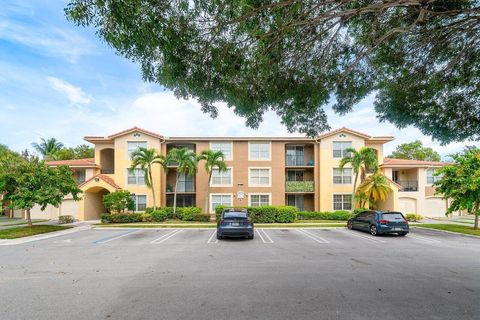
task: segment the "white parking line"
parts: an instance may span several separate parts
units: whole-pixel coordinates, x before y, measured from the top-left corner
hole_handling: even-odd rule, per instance
[[[117,236],[109,237],[98,240],[93,242],[95,244],[102,244],[119,239],[127,236],[137,232],[141,231],[141,229],[136,229],[138,230],[132,230]]]
[[[440,243],[441,241],[439,240],[423,236],[415,235],[414,235],[410,233],[407,236],[407,237],[412,238],[416,240],[422,241],[428,243]]]
[[[156,244],[165,242],[167,240],[177,234],[181,232],[184,229],[176,229],[158,238],[151,241],[151,244]]]
[[[208,243],[218,243],[218,239],[214,238],[216,239],[213,241],[212,241],[215,236],[216,236],[217,232],[216,230],[215,230],[210,237],[207,242]]]
[[[260,230],[259,232],[257,228],[257,232],[260,236],[261,234],[262,232],[263,234],[267,240],[266,242],[262,236],[259,237],[261,237],[264,243],[274,243],[274,242],[266,232],[264,229],[260,229]]]
[[[381,243],[385,243],[385,241],[378,238],[370,235],[366,235],[360,234],[360,231],[353,230],[337,229],[338,230],[333,230],[335,231],[350,235],[352,236],[361,238],[372,242]]]
[[[315,234],[309,232],[303,229],[298,229],[297,231],[310,238],[319,243],[326,244],[330,243],[331,242]]]

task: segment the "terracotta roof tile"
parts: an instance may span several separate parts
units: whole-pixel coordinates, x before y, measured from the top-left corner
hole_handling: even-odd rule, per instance
[[[117,189],[121,189],[121,187],[117,185],[114,181],[114,180],[107,176],[102,174],[99,174],[92,177],[79,185],[79,187],[85,185],[96,178],[98,178],[102,180],[113,187]]]
[[[47,165],[52,166],[59,166],[64,165],[78,167],[92,167],[96,166],[95,161],[94,163],[94,158],[85,158],[81,159],[64,160],[50,161],[46,161]]]
[[[427,161],[416,160],[402,159],[388,158],[384,158],[382,166],[399,166],[403,165],[410,166],[443,166],[451,164],[447,162]]]

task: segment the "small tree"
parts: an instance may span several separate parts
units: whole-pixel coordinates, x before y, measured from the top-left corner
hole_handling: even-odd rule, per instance
[[[35,158],[29,159],[10,159],[0,162],[0,192],[5,192],[5,197],[10,203],[11,208],[25,209],[28,225],[32,226],[30,211],[35,205],[39,205],[43,211],[49,205],[57,206],[61,204],[66,195],[71,194],[74,200],[79,200],[78,194],[82,192],[78,187],[71,170],[67,166],[49,167],[43,162]]]
[[[209,193],[213,170],[216,169],[220,172],[227,171],[227,167],[225,161],[223,152],[219,151],[207,150],[203,150],[196,160],[201,161],[205,161],[204,166],[206,171],[208,175],[208,179],[206,187],[204,208],[208,214],[209,211]]]
[[[111,213],[122,213],[126,210],[134,210],[134,202],[132,198],[132,194],[128,191],[124,190],[115,191],[110,193],[103,196],[103,203],[106,209]]]
[[[392,189],[389,182],[385,176],[381,172],[377,170],[376,172],[366,178],[358,188],[356,194],[356,198],[360,200],[360,207],[375,208],[378,201],[382,201],[387,199],[389,194],[392,192]]]
[[[354,201],[359,174],[362,183],[365,179],[367,169],[371,169],[377,171],[378,165],[378,161],[375,149],[370,148],[366,147],[361,147],[358,151],[353,148],[348,148],[345,150],[347,153],[341,160],[339,165],[342,169],[348,164],[350,164],[353,170],[355,176],[354,181],[352,193],[352,201],[354,204]]]
[[[53,159],[55,153],[63,148],[63,143],[53,138],[46,139],[42,138],[40,143],[32,143],[32,145],[35,149],[38,152],[42,155],[44,160],[49,160]]]
[[[424,147],[420,139],[412,142],[408,143],[401,144],[397,146],[395,151],[393,151],[391,155],[388,156],[388,158],[407,159],[411,160],[434,161],[440,161],[441,159],[440,154],[432,149],[428,147]]]
[[[478,229],[478,223],[480,212],[480,149],[476,147],[470,147],[463,152],[450,156],[454,159],[454,164],[442,168],[435,174],[442,177],[435,184],[437,194],[441,194],[443,199],[450,199],[451,201],[447,214],[460,210],[467,210],[468,213],[475,215],[474,229]]]
[[[173,148],[169,153],[166,158],[166,163],[172,162],[176,162],[178,165],[176,169],[176,177],[174,191],[174,203],[173,210],[175,215],[176,211],[177,193],[177,188],[180,176],[180,174],[184,174],[186,176],[193,176],[197,171],[197,158],[194,152],[187,148]]]

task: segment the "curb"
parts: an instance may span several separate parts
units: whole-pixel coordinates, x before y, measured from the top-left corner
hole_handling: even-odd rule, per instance
[[[40,234],[27,237],[20,238],[14,239],[1,239],[0,242],[0,246],[16,245],[41,240],[47,239],[55,237],[69,234],[87,230],[91,228],[90,226],[79,226],[81,227],[76,227],[66,230],[52,232],[44,234]]]
[[[178,229],[195,230],[199,230],[203,229],[208,230],[216,229],[216,227],[178,227],[173,226],[157,227],[130,227],[96,227],[92,229],[104,230],[108,230],[112,229],[116,230],[123,229],[121,230],[138,229]],[[255,229],[308,229],[346,229],[346,226],[336,226],[332,227],[324,226],[305,226],[279,227],[257,226],[256,225]]]
[[[480,236],[468,234],[464,234],[464,233],[450,231],[437,229],[427,227],[417,226],[413,226],[411,227],[418,228],[428,230],[432,230],[434,231],[447,233],[457,235],[465,236],[474,238],[479,239],[480,239]]]

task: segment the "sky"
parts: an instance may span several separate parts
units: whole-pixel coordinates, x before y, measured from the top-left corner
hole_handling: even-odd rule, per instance
[[[95,35],[95,30],[76,26],[65,18],[63,9],[69,1],[59,0],[2,0],[0,11],[0,142],[19,152],[27,148],[32,150],[31,143],[44,138],[54,137],[69,146],[86,143],[82,138],[87,135],[108,135],[136,126],[167,136],[274,136],[291,135],[298,136],[302,134],[289,134],[274,112],[267,113],[261,126],[256,130],[246,127],[244,119],[237,116],[224,104],[218,104],[219,115],[215,120],[201,112],[199,104],[194,100],[179,100],[168,90],[159,85],[143,82],[139,66],[115,53],[113,49]],[[413,127],[398,129],[389,123],[379,123],[373,108],[374,95],[370,95],[356,106],[354,111],[344,116],[335,115],[330,106],[326,107],[330,126],[334,129],[344,126],[372,135],[393,135],[395,140],[385,145],[385,154],[389,154],[399,144],[419,139],[427,146],[432,147],[444,157],[460,150],[472,142],[460,142],[442,146]]]

